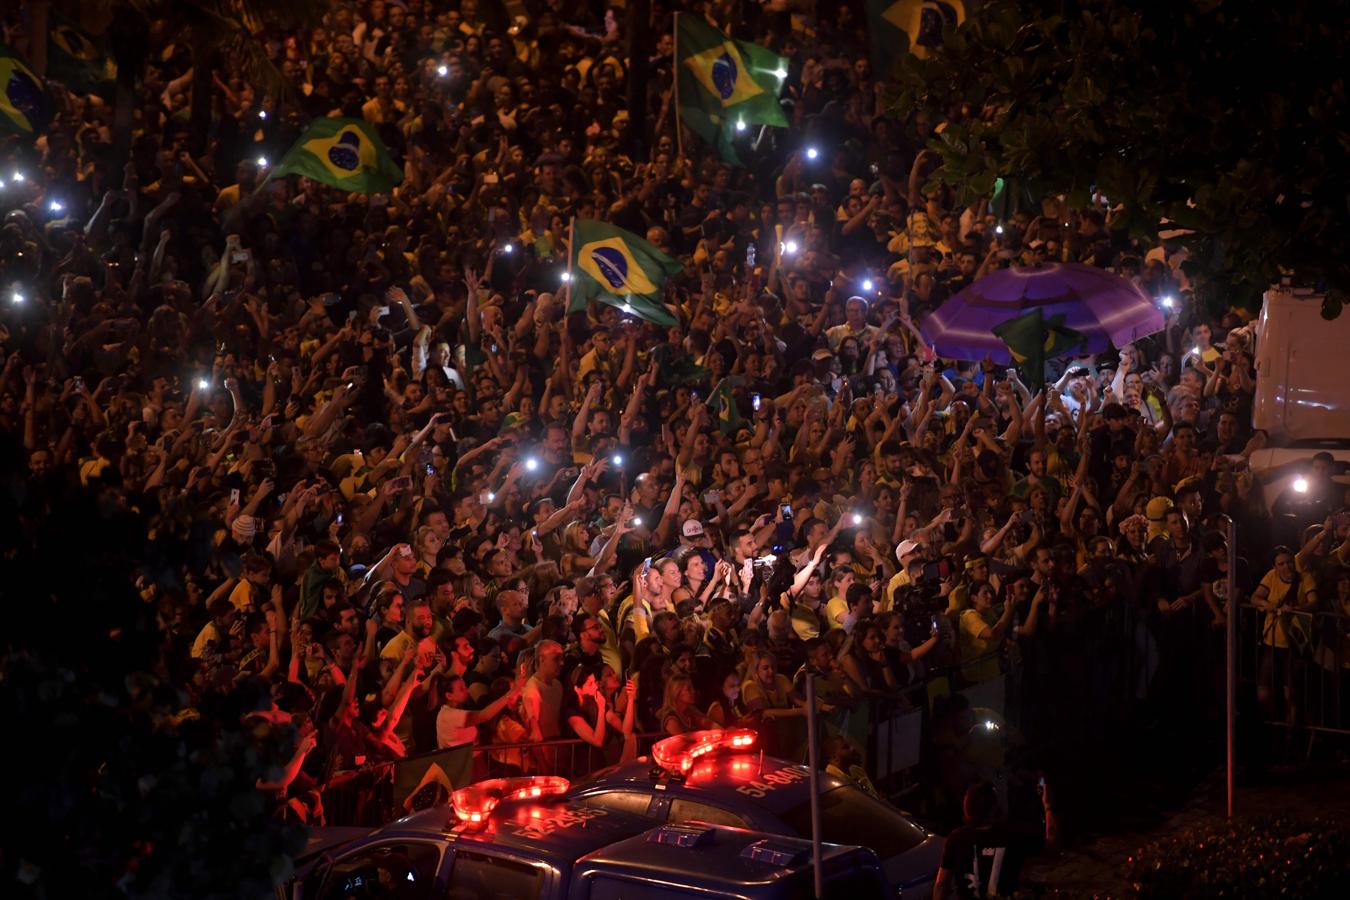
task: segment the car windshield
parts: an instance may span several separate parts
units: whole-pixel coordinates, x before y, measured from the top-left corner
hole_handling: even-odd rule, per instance
[[[822,839],[827,842],[847,845],[860,843],[872,850],[883,860],[897,856],[921,844],[928,834],[894,808],[853,787],[842,786],[821,795]],[[784,822],[799,835],[809,838],[811,834],[811,814],[809,799],[783,814]],[[859,823],[868,823],[865,842],[860,840]]]

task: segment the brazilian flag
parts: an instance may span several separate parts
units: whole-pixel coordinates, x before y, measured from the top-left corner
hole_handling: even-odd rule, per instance
[[[1045,384],[1045,365],[1048,360],[1086,347],[1087,336],[1062,324],[1064,317],[1061,313],[1045,320],[1041,308],[1037,307],[1023,315],[1010,319],[990,330],[1007,345],[1013,361],[1032,392],[1043,389]]]
[[[670,326],[678,326],[678,321],[659,300],[666,279],[682,270],[682,264],[631,232],[602,222],[577,218],[573,224],[569,313],[583,312],[592,300],[601,301],[650,322]]]
[[[346,118],[320,118],[302,135],[265,180],[292,174],[301,175],[348,192],[367,193],[386,193],[403,180],[403,174],[371,126],[365,120]]]
[[[962,0],[866,0],[866,12],[871,40],[873,66],[877,75],[886,75],[903,52],[908,51],[920,58],[926,58],[932,48],[940,44],[943,27],[955,27],[965,21],[965,9]]]
[[[709,408],[715,412],[720,432],[725,435],[733,435],[740,429],[742,421],[734,394],[734,389],[744,381],[738,375],[722,379],[713,389],[708,398]]]
[[[48,76],[76,92],[110,96],[115,84],[117,71],[115,63],[105,43],[91,36],[53,10],[51,14],[53,24],[48,33]]]
[[[777,97],[788,71],[788,61],[764,47],[730,38],[693,16],[677,14],[676,39],[678,106],[681,122],[716,148],[725,161],[739,165],[740,161],[733,144],[734,136],[754,124],[786,127],[788,122]]]
[[[51,118],[52,104],[42,79],[7,46],[0,44],[0,133],[13,132],[28,134],[35,134],[43,129]]]

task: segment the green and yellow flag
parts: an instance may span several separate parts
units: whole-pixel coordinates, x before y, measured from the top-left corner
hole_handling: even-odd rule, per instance
[[[713,389],[708,398],[708,405],[715,413],[719,431],[724,435],[733,435],[740,429],[742,421],[734,394],[734,388],[740,386],[743,381],[739,376],[731,376],[720,381]]]
[[[991,329],[1007,346],[1013,361],[1024,381],[1033,392],[1043,389],[1045,384],[1045,365],[1049,359],[1085,348],[1087,336],[1062,324],[1064,317],[1061,313],[1048,320],[1044,319],[1041,309],[1037,307],[1023,315],[1010,319]]]
[[[866,11],[871,42],[873,66],[877,76],[886,75],[893,64],[906,51],[924,59],[931,49],[941,43],[941,33],[945,26],[955,27],[965,21],[965,10],[963,0],[866,0]]]
[[[777,96],[788,73],[788,61],[762,46],[732,39],[692,15],[677,15],[676,31],[678,109],[681,122],[716,148],[724,160],[733,164],[741,164],[733,144],[734,136],[755,124],[786,127],[788,123]]]
[[[52,104],[42,79],[12,50],[0,43],[0,133],[15,133],[34,134],[41,131],[51,118]]]
[[[569,313],[583,312],[592,300],[599,300],[650,322],[670,326],[678,325],[678,321],[659,300],[666,279],[682,270],[682,264],[631,232],[602,222],[579,218],[574,221],[571,264]]]
[[[285,175],[298,174],[345,191],[361,193],[386,193],[403,180],[403,174],[371,126],[363,120],[346,118],[322,118],[315,121],[268,175],[267,180]]]
[[[48,33],[48,75],[76,93],[91,93],[110,96],[114,88],[117,71],[115,62],[105,42],[88,34],[56,11],[51,10],[52,26]]]

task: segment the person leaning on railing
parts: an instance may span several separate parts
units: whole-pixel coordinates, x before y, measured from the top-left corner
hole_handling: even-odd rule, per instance
[[[1287,546],[1274,549],[1274,566],[1263,578],[1253,594],[1252,604],[1266,613],[1263,620],[1261,641],[1265,648],[1262,658],[1258,688],[1258,701],[1268,708],[1274,704],[1274,688],[1281,687],[1286,702],[1291,702],[1290,679],[1290,648],[1303,650],[1311,637],[1307,615],[1299,615],[1298,611],[1311,609],[1317,605],[1316,582],[1311,573],[1298,572],[1294,553]]]

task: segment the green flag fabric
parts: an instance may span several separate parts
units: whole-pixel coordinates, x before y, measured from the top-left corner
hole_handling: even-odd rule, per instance
[[[365,193],[386,193],[403,180],[403,174],[372,127],[363,120],[347,118],[321,118],[315,120],[268,175],[266,180],[286,175],[297,174],[348,192]]]
[[[788,60],[761,46],[732,39],[692,15],[677,15],[676,42],[678,108],[680,120],[702,139],[714,146],[726,162],[741,165],[733,143],[736,133],[756,124],[786,127],[788,122],[777,96],[788,73]]]
[[[54,10],[51,10],[52,26],[48,33],[48,75],[76,93],[92,93],[110,97],[114,88],[117,70],[111,54],[105,42],[88,34]]]
[[[52,104],[42,79],[12,50],[0,43],[0,133],[36,134],[44,128],[51,118]]]
[[[681,271],[682,264],[631,232],[603,222],[578,218],[573,223],[569,313],[583,312],[592,300],[601,301],[650,322],[670,326],[678,325],[678,321],[661,302],[660,297],[667,278]]]
[[[725,378],[714,387],[708,398],[708,405],[716,414],[719,430],[724,435],[734,435],[741,426],[741,419],[733,390],[741,379]]]
[[[965,21],[965,10],[963,0],[866,0],[866,13],[871,41],[873,67],[877,76],[886,76],[900,55],[907,51],[920,58],[925,58],[931,48],[940,44],[942,29],[948,25],[954,27]]]
[[[1072,353],[1086,351],[1087,336],[1077,330],[1069,328],[1063,324],[1064,317],[1061,313],[1045,321],[1046,333],[1044,347],[1047,360]]]
[[[1063,315],[1057,315],[1048,320],[1044,318],[1041,309],[1037,307],[1022,315],[1006,321],[991,329],[1008,347],[1014,363],[1028,386],[1033,392],[1043,389],[1045,384],[1045,365],[1047,360],[1084,348],[1088,339],[1082,333],[1063,325]]]

